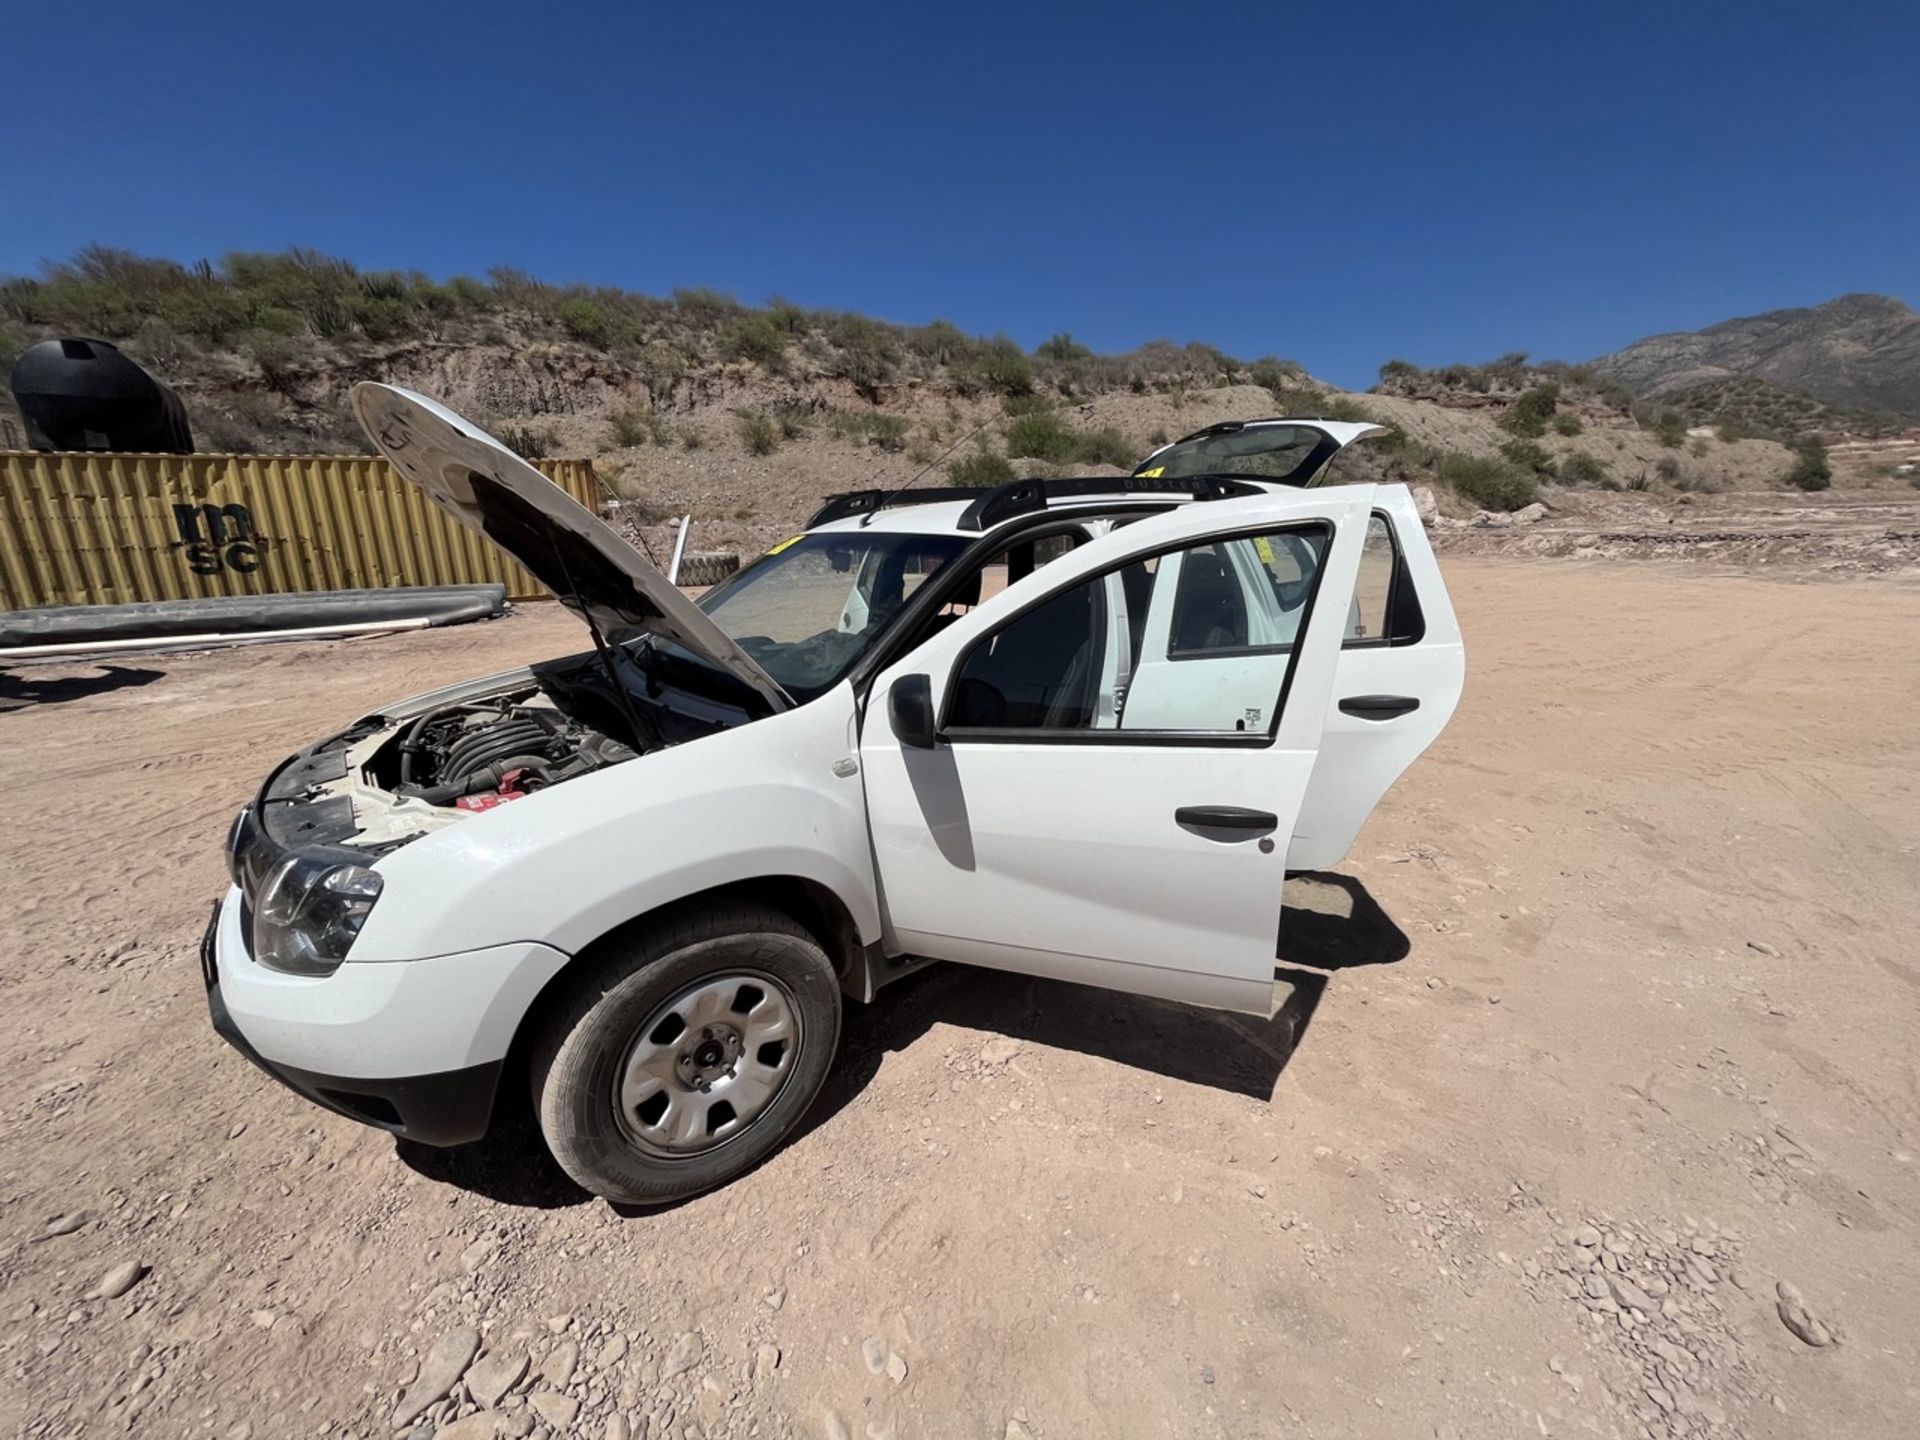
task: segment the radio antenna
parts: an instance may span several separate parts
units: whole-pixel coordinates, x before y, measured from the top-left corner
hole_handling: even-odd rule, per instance
[[[896,489],[884,492],[875,506],[860,518],[860,528],[865,528],[874,516],[890,501],[907,492],[922,478],[962,446],[987,429],[992,422],[984,421],[952,444]]]

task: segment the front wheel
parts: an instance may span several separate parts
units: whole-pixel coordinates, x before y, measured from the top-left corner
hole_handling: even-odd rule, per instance
[[[559,1165],[581,1186],[613,1201],[648,1204],[678,1200],[726,1183],[758,1164],[780,1144],[819,1093],[837,1045],[842,1001],[831,961],[810,934],[783,913],[755,906],[728,905],[694,912],[639,936],[589,963],[572,992],[537,1034],[531,1059],[534,1100],[544,1138]]]

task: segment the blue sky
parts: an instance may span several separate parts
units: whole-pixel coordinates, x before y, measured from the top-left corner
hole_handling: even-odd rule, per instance
[[[1326,378],[1361,386],[1390,355],[1433,364],[1525,348],[1537,357],[1586,358],[1648,333],[1869,289],[1920,301],[1920,4],[1694,4],[1048,5],[420,5],[138,5],[105,0],[9,25],[7,177],[0,209],[0,273],[24,273],[93,241],[184,259],[304,244],[374,267],[475,274],[502,263],[542,276],[661,292],[688,285],[1011,334],[1028,346],[1062,329],[1103,350],[1162,336],[1296,358]]]

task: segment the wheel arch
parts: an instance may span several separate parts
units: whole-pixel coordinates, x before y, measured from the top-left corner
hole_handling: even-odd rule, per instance
[[[664,924],[689,911],[731,904],[761,904],[794,920],[818,942],[833,964],[843,992],[857,999],[866,999],[867,948],[861,941],[853,912],[839,894],[818,880],[796,875],[764,875],[733,880],[675,898],[617,924],[579,949],[546,981],[519,1021],[507,1058],[506,1073],[517,1078],[525,1075],[528,1046],[546,1016],[561,1000],[595,956],[640,931]]]

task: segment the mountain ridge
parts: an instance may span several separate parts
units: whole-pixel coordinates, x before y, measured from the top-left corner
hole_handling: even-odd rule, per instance
[[[1791,307],[1723,320],[1694,331],[1674,331],[1648,336],[1590,362],[1591,368],[1653,398],[1721,381],[1747,379],[1812,396],[1835,406],[1920,418],[1920,314],[1898,297],[1851,291],[1815,306]]]

